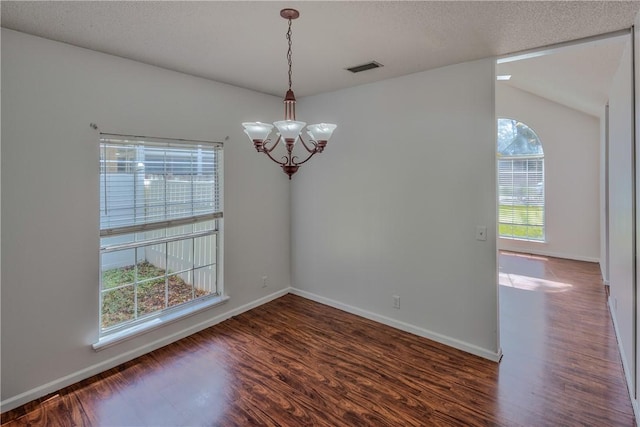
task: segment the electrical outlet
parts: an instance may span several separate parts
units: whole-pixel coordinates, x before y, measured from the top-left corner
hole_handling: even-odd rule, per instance
[[[262,276],[262,288],[264,288],[268,287],[268,276],[264,275],[266,276]]]
[[[392,296],[393,300],[393,307],[397,309],[401,308],[400,307],[400,296],[396,295],[394,295]]]

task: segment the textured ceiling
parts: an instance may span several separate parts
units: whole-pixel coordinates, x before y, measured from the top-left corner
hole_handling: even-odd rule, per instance
[[[630,42],[630,36],[626,35],[550,50],[544,55],[501,64],[496,67],[497,74],[512,75],[511,80],[496,83],[515,87],[597,117],[601,114],[607,101],[613,77],[619,66],[623,51]]]
[[[496,55],[500,55],[630,27],[640,8],[640,1],[583,1],[575,2],[553,1],[472,2],[460,1],[432,2],[427,1],[281,2],[260,1],[162,2],[81,1],[65,2],[23,2],[1,1],[1,23],[4,27],[271,94],[282,96],[287,85],[285,33],[288,23],[278,15],[281,8],[296,7],[302,15],[293,22],[293,87],[298,97],[330,91],[452,64]],[[373,60],[380,62],[384,67],[355,75],[343,69]]]

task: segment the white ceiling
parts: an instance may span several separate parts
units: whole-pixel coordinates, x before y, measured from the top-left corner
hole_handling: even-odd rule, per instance
[[[599,117],[608,99],[608,95],[614,75],[619,67],[621,57],[625,47],[630,41],[630,35],[626,35],[554,49],[545,50],[541,56],[533,55],[529,58],[497,65],[496,70],[498,75],[512,75],[510,81],[497,81],[498,85],[509,85],[534,94],[594,116]]]
[[[287,88],[286,39],[287,22],[278,15],[281,8],[296,7],[302,15],[293,24],[293,87],[298,97],[330,91],[471,60],[506,54],[631,27],[640,7],[640,1],[443,1],[288,1],[123,2],[119,1],[25,2],[1,1],[1,26],[8,28],[190,74],[282,97]],[[379,61],[384,67],[354,75],[343,69],[371,61]],[[532,82],[526,83],[514,63],[513,84],[530,91],[538,90]],[[534,79],[554,69],[548,64],[540,64],[528,76]],[[565,79],[564,84],[570,84],[576,80],[574,75]]]

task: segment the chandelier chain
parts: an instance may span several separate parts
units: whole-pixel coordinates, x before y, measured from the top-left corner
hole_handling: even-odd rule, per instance
[[[292,42],[291,38],[292,32],[291,28],[292,24],[292,20],[290,19],[289,18],[288,32],[287,30],[286,36],[288,43],[287,59],[288,63],[288,78],[289,90],[291,90],[292,84]]]

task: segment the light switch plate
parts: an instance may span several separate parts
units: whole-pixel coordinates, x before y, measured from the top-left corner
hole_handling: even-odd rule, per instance
[[[475,235],[476,240],[482,241],[486,241],[487,239],[487,227],[485,226],[477,226],[476,229],[476,237]]]

